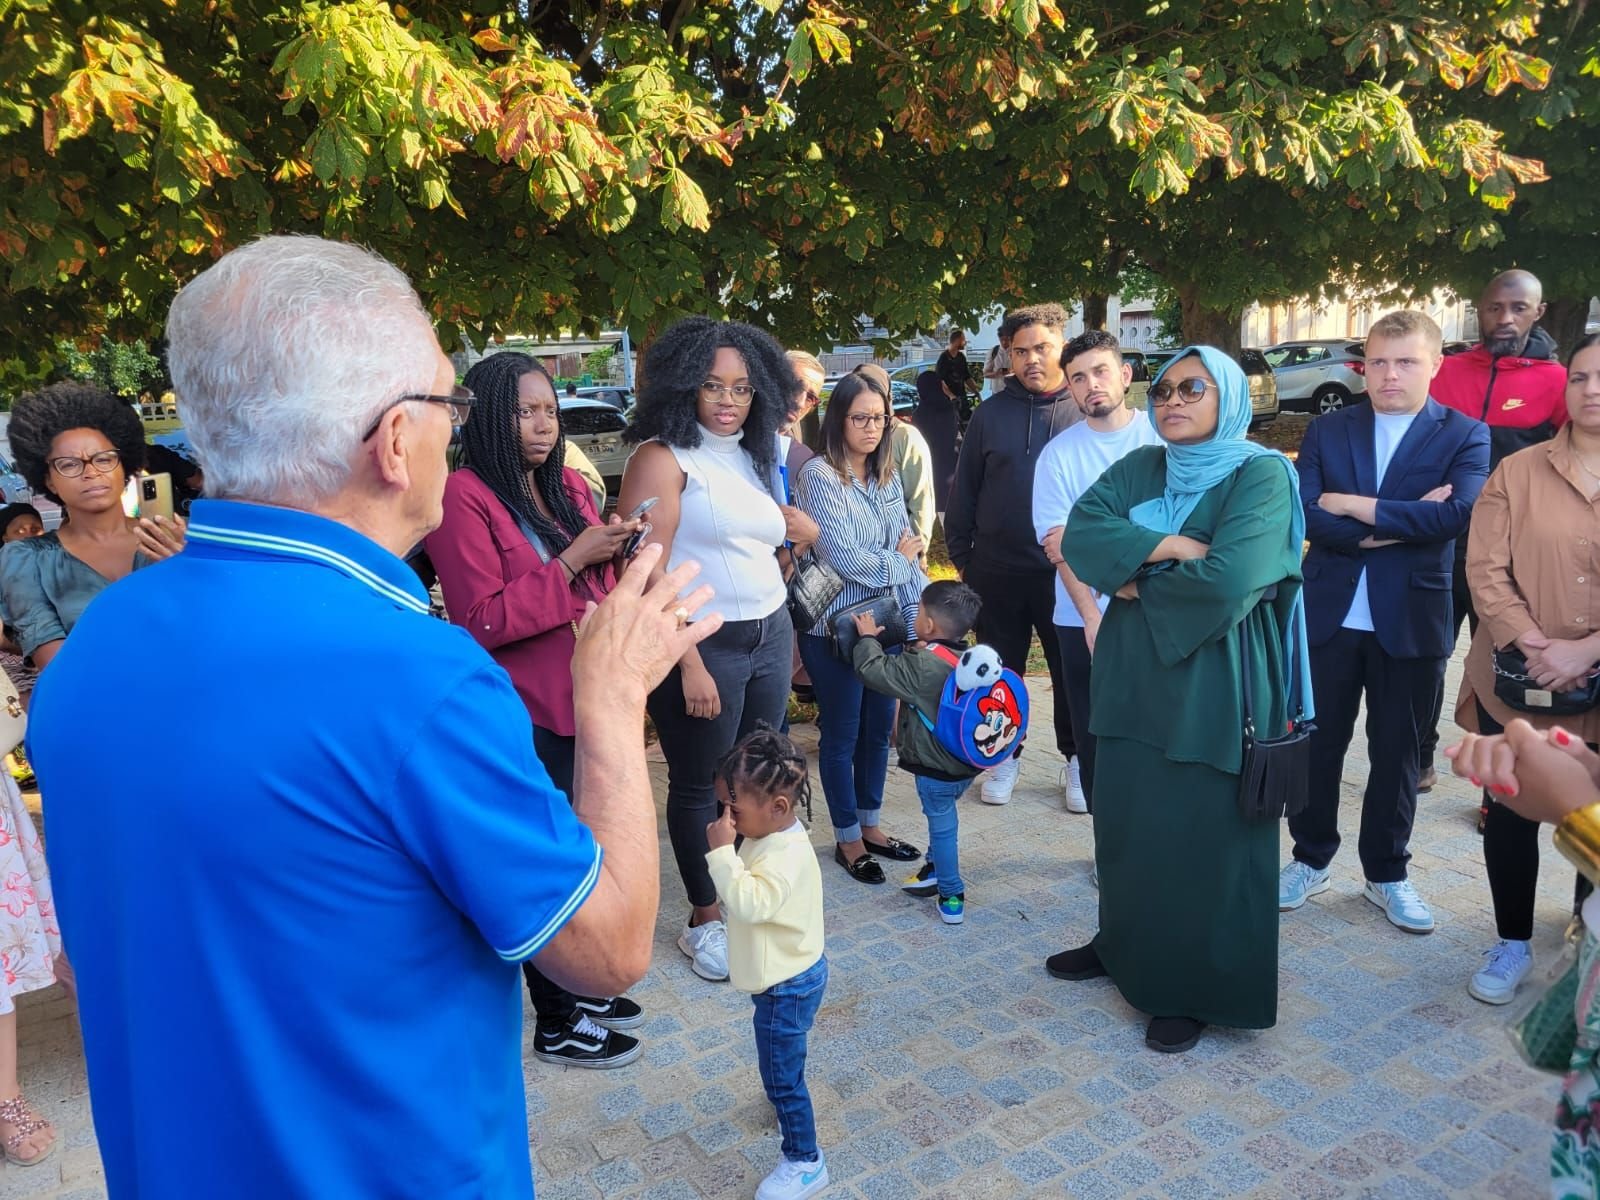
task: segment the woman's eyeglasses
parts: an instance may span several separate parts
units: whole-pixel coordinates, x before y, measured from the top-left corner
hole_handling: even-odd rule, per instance
[[[748,384],[727,385],[713,380],[708,380],[699,385],[699,395],[705,400],[713,402],[724,399],[738,407],[747,407],[752,403],[755,392],[754,388]]]
[[[884,414],[868,414],[852,414],[848,416],[849,422],[858,429],[876,428],[886,426],[891,418]]]
[[[1180,401],[1184,405],[1192,404],[1202,399],[1208,390],[1216,390],[1216,386],[1213,382],[1197,377],[1190,377],[1179,382],[1175,385],[1166,381],[1159,382],[1149,389],[1148,397],[1151,404],[1157,407],[1169,406]]]
[[[424,402],[442,404],[448,407],[452,425],[458,427],[464,425],[477,398],[471,390],[463,386],[458,386],[448,395],[412,393],[401,396],[380,411],[362,438],[363,442],[370,440],[376,433],[384,417],[397,406],[408,402]]]
[[[78,478],[85,474],[86,470],[91,466],[97,474],[107,474],[114,470],[120,462],[120,454],[115,450],[106,450],[87,457],[60,457],[48,460],[48,465],[62,478]]]

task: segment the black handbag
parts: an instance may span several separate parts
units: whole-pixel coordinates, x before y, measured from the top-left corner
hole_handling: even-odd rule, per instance
[[[846,663],[853,663],[853,650],[860,637],[855,621],[857,615],[871,613],[882,630],[876,639],[887,648],[906,642],[907,631],[897,596],[890,591],[846,607],[829,618],[828,639],[836,657]]]
[[[1569,691],[1555,692],[1542,688],[1529,676],[1526,656],[1513,644],[1505,649],[1493,649],[1494,693],[1497,699],[1516,711],[1547,716],[1565,716],[1585,713],[1600,704],[1600,675],[1590,674],[1582,682],[1581,686]]]
[[[809,632],[825,615],[828,609],[844,589],[845,582],[834,570],[811,551],[793,554],[793,570],[787,585],[787,604],[795,629],[801,633]]]
[[[1242,671],[1243,743],[1238,801],[1241,817],[1248,822],[1273,821],[1299,813],[1308,801],[1310,740],[1316,726],[1304,718],[1298,664],[1287,663],[1288,682],[1286,708],[1292,715],[1287,733],[1278,738],[1260,738],[1255,727],[1249,632],[1241,627],[1239,633]]]

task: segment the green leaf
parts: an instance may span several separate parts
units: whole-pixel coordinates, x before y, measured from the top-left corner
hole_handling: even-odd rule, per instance
[[[678,167],[673,167],[667,174],[662,213],[662,224],[670,231],[676,232],[683,225],[702,232],[710,226],[709,209],[703,190],[688,174]]]

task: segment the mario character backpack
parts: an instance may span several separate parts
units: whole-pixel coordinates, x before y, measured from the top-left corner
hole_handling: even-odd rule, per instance
[[[959,655],[947,647],[932,644],[927,649],[954,668],[946,680],[935,719],[918,710],[918,715],[937,740],[952,756],[980,771],[998,765],[1014,753],[1028,726],[1029,702],[1026,685],[1017,673],[1002,665],[996,652],[985,644],[972,647]]]

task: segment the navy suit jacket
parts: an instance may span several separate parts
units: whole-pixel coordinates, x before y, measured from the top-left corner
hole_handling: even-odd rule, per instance
[[[1370,404],[1351,406],[1311,420],[1296,461],[1310,549],[1304,563],[1304,597],[1310,645],[1319,646],[1337,634],[1348,611],[1364,567],[1375,634],[1384,653],[1400,658],[1444,657],[1451,654],[1453,541],[1467,530],[1471,508],[1490,470],[1488,426],[1428,399],[1402,439],[1382,480],[1375,479],[1375,420]],[[1324,492],[1376,497],[1376,525],[1326,513],[1316,502]],[[1422,501],[1422,495],[1448,482],[1453,494],[1443,502]],[[1363,550],[1359,543],[1367,537],[1398,541],[1396,545]]]

